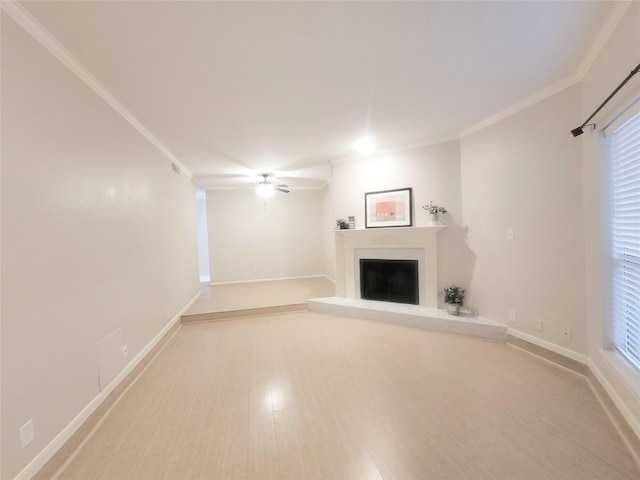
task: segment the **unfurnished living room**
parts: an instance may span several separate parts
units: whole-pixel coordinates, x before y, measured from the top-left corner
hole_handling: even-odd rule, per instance
[[[0,479],[7,479],[332,479],[531,480],[640,479],[640,1],[0,1]]]

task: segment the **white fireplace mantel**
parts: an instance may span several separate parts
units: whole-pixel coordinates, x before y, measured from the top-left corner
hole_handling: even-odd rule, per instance
[[[415,258],[419,263],[419,277],[420,305],[432,308],[438,308],[437,257],[437,233],[447,226],[410,227],[381,228],[346,230],[336,230],[335,240],[336,250],[336,296],[354,299],[360,298],[359,287],[359,259],[365,257],[398,259],[396,258]]]

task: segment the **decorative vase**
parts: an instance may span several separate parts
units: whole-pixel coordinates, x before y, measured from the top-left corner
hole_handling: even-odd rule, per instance
[[[448,304],[447,307],[447,313],[454,316],[459,316],[460,310],[460,305],[458,304]]]
[[[435,226],[440,225],[438,213],[431,213],[430,216],[430,220],[429,225],[431,226]]]

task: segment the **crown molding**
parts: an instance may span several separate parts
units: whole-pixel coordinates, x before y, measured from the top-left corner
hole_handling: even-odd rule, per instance
[[[570,75],[522,100],[462,130],[456,135],[452,135],[388,149],[376,152],[376,155],[412,149],[463,138],[511,116],[544,100],[582,81],[633,2],[628,0],[616,2],[586,53],[576,71]],[[363,158],[363,156],[351,155],[333,160],[332,164],[347,162]]]
[[[184,175],[192,179],[192,172],[182,164],[169,149],[158,140],[122,103],[103,85],[60,43],[20,4],[15,0],[1,0],[0,8],[6,13],[81,80],[139,132],[144,137],[172,162],[179,166]]]
[[[485,128],[517,113],[582,81],[610,37],[615,30],[633,2],[631,1],[620,1],[615,4],[587,51],[580,64],[577,70],[570,75],[559,81],[543,89],[505,109],[474,124],[459,132],[459,137],[462,138]]]
[[[578,70],[574,74],[578,81],[582,80],[593,64],[599,54],[612,34],[618,26],[620,22],[634,1],[624,1],[616,2],[604,23],[600,29],[587,52],[583,58]]]
[[[584,77],[634,1],[624,0],[616,2],[575,72],[567,77],[520,101],[462,130],[458,133],[414,142],[377,151],[370,156],[375,156],[418,148],[460,139],[511,116],[581,81]],[[192,172],[181,163],[169,149],[165,146],[106,88],[21,5],[15,0],[1,0],[0,8],[4,11],[107,103],[142,135],[170,160],[179,166],[187,177],[193,178]],[[348,162],[365,158],[360,155],[349,155],[331,161],[332,164]]]
[[[524,99],[501,111],[461,131],[458,137],[462,138],[485,128],[513,115],[558,93],[575,84],[579,81],[575,75],[562,80]]]
[[[337,164],[377,157],[383,155],[412,150],[448,142],[452,141],[456,141],[460,139],[459,134],[452,134],[448,135],[443,135],[436,137],[432,137],[425,139],[378,150],[366,155],[360,154],[352,154],[331,160],[331,164]]]
[[[197,190],[210,191],[254,191],[258,184],[249,184],[242,186],[222,185],[208,184],[204,182],[196,175],[193,180],[193,181],[196,186]],[[288,185],[287,188],[291,191],[318,191],[327,187],[332,182],[326,181],[320,185],[314,186],[294,186]]]

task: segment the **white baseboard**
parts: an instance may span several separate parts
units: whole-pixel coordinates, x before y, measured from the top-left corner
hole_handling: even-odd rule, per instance
[[[512,329],[508,329],[508,334],[538,346],[586,365],[597,381],[601,385],[628,425],[638,438],[640,438],[640,423],[623,400],[607,378],[598,367],[594,361],[586,355],[581,354],[530,335]],[[613,352],[601,351],[600,353],[606,362],[610,364],[611,368],[620,378],[622,382],[632,388],[636,377],[620,368],[616,361],[612,356],[616,356]]]
[[[323,277],[335,285],[335,279],[325,274],[319,276]]]
[[[72,436],[84,423],[90,416],[106,399],[109,395],[140,363],[144,358],[162,339],[173,327],[180,319],[183,313],[185,313],[202,293],[198,292],[163,328],[123,369],[82,411],[44,448],[34,458],[13,480],[29,480],[37,474],[55,454]]]
[[[588,364],[589,368],[600,384],[602,386],[618,409],[630,427],[640,439],[640,423],[630,410],[606,377],[592,360],[589,359]],[[629,387],[631,388],[633,384],[629,383]]]
[[[293,280],[313,278],[318,278],[323,277],[335,283],[331,278],[323,274],[319,274],[317,275],[298,276],[288,277],[267,278],[259,279],[254,279],[234,281],[218,282],[211,282],[209,286],[216,286],[238,284],[265,282],[278,281]]]
[[[584,355],[563,347],[530,335],[508,327],[507,334],[541,347],[586,365],[588,364],[588,357]]]

